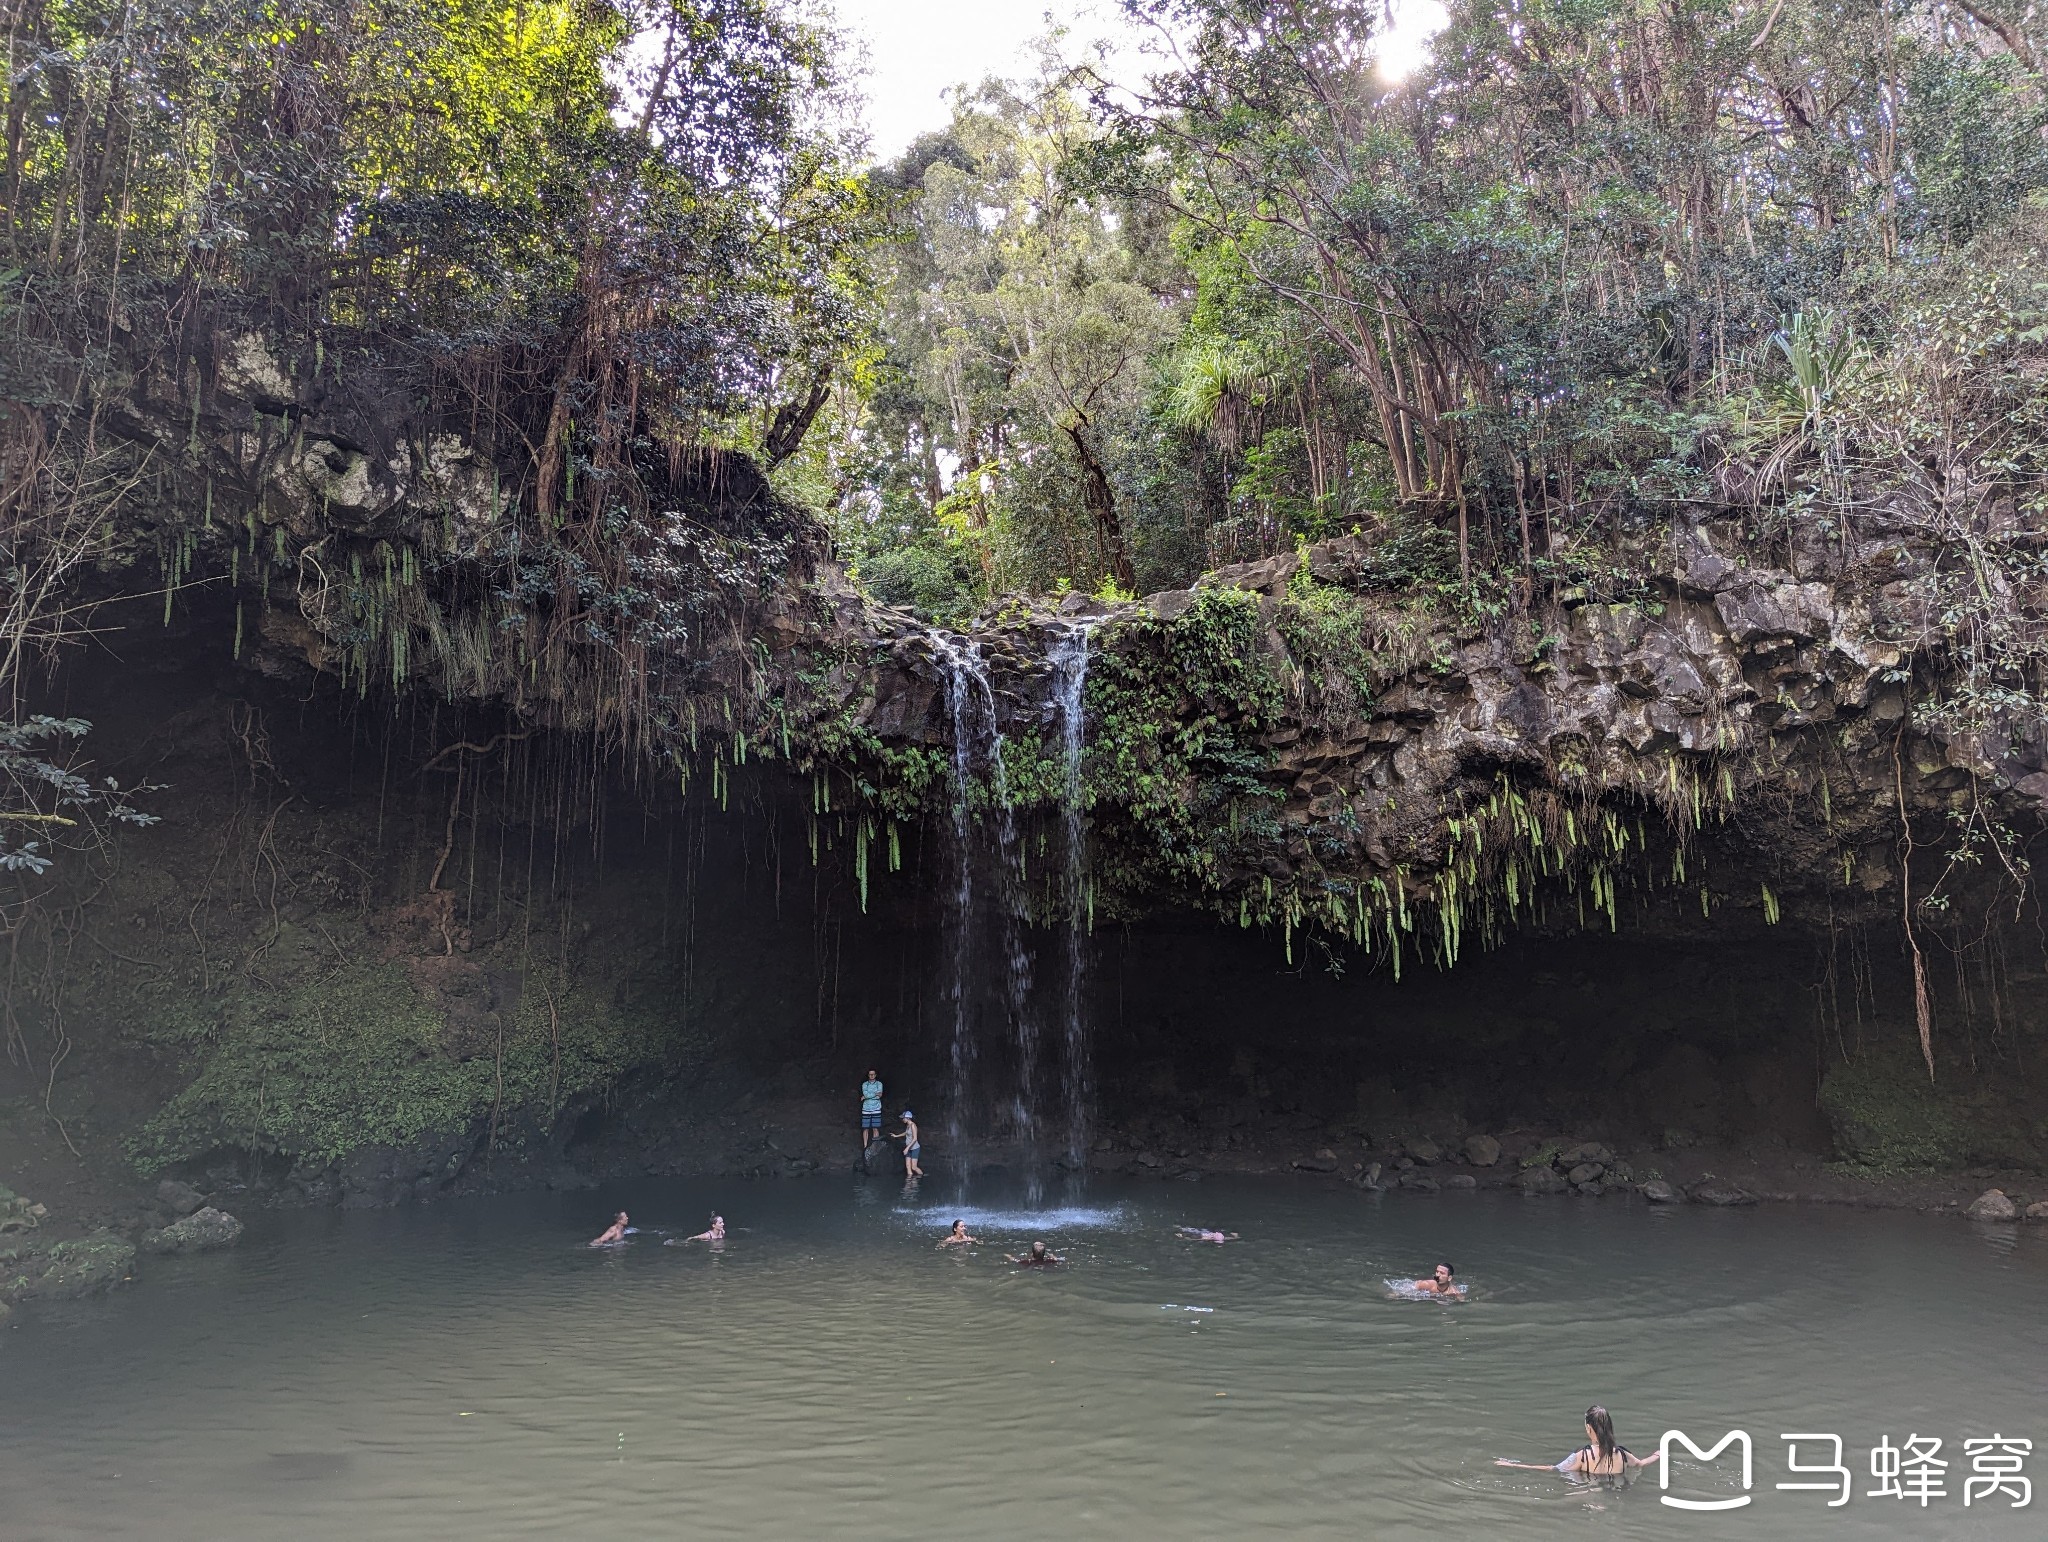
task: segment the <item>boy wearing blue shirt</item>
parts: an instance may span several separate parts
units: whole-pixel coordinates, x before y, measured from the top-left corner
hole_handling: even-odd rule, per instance
[[[860,1089],[862,1145],[864,1156],[872,1141],[879,1137],[881,1131],[884,1088],[876,1070],[870,1069]]]

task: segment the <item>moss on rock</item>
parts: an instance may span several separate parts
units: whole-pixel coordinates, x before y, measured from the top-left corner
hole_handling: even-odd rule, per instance
[[[1930,1081],[1916,1053],[1902,1045],[1869,1050],[1830,1071],[1821,1084],[1820,1104],[1828,1119],[1838,1151],[1847,1163],[1875,1172],[1931,1171],[1961,1165],[1971,1155],[1971,1129],[1939,1088]]]

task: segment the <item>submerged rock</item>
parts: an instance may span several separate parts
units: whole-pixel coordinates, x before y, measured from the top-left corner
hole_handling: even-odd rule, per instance
[[[211,1207],[206,1207],[169,1226],[146,1235],[143,1241],[144,1248],[151,1253],[164,1254],[209,1251],[233,1245],[243,1232],[243,1223],[231,1215]]]
[[[2019,1218],[2020,1212],[2015,1202],[2000,1189],[1993,1188],[1986,1191],[1969,1205],[1965,1213],[1970,1219],[1988,1221],[2011,1221]]]
[[[1735,1185],[1708,1179],[1696,1185],[1690,1191],[1690,1197],[1697,1203],[1720,1207],[1748,1206],[1758,1203],[1758,1197]]]
[[[1475,1134],[1467,1139],[1464,1150],[1467,1159],[1473,1166],[1492,1167],[1499,1161],[1501,1154],[1500,1142],[1489,1135]]]

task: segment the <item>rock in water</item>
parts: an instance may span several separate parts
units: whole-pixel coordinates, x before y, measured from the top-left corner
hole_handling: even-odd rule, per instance
[[[1564,1192],[1567,1187],[1565,1178],[1548,1165],[1528,1168],[1521,1172],[1517,1180],[1518,1185],[1524,1193],[1545,1195]]]
[[[166,1228],[147,1234],[142,1244],[149,1252],[162,1254],[206,1251],[227,1247],[237,1241],[243,1230],[243,1223],[231,1215],[211,1207],[205,1207]]]
[[[38,1255],[32,1255],[21,1264],[22,1274],[10,1292],[18,1298],[71,1299],[103,1292],[128,1279],[136,1251],[131,1243],[115,1233],[102,1231],[80,1239],[57,1243]]]
[[[1488,1135],[1476,1134],[1467,1139],[1464,1149],[1467,1159],[1472,1165],[1480,1167],[1493,1167],[1499,1160],[1502,1151],[1498,1140]]]
[[[1968,1206],[1965,1213],[1972,1219],[1987,1221],[2010,1221],[2018,1219],[2020,1214],[2019,1207],[2000,1189],[1994,1188],[1986,1191]]]
[[[1689,1193],[1694,1202],[1712,1206],[1727,1207],[1753,1205],[1759,1202],[1756,1196],[1734,1185],[1711,1180],[1695,1185]]]
[[[180,1180],[166,1178],[158,1184],[156,1194],[158,1201],[176,1215],[182,1217],[190,1215],[205,1205],[205,1197],[198,1189]]]
[[[2048,1200],[2042,1200],[2028,1205],[2024,1213],[2026,1219],[2034,1221],[2048,1221]]]
[[[1454,1174],[1443,1179],[1443,1185],[1446,1189],[1469,1190],[1476,1189],[1478,1180],[1469,1174]]]
[[[1654,1204],[1670,1204],[1683,1203],[1687,1197],[1670,1183],[1660,1179],[1651,1179],[1642,1184],[1641,1191],[1647,1201]]]

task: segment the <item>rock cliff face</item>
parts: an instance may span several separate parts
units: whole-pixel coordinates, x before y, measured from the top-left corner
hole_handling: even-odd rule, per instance
[[[72,671],[50,705],[101,721],[94,749],[180,789],[175,827],[129,839],[97,897],[90,963],[72,962],[50,1025],[74,1063],[133,1090],[88,1116],[151,1166],[199,1173],[222,1150],[256,1153],[269,1178],[305,1197],[370,1203],[442,1191],[502,1157],[544,1175],[602,1132],[631,1129],[650,1166],[709,1160],[696,1142],[747,1079],[843,1077],[839,1056],[934,1060],[936,980],[957,831],[990,819],[999,794],[1014,824],[1017,873],[1005,890],[1043,941],[1081,911],[1117,961],[1115,1016],[1135,1026],[1105,1080],[1131,1102],[1170,1100],[1172,1042],[1211,1061],[1209,1079],[1312,1104],[1324,1091],[1276,1066],[1237,1067],[1282,1043],[1306,1066],[1343,1065],[1341,1103],[1384,1100],[1390,1076],[1430,1085],[1436,1107],[1514,1103],[1495,1070],[1458,1084],[1451,1061],[1497,1058],[1514,1034],[1577,1041],[1589,1030],[1580,991],[1646,1004],[1667,948],[1770,960],[1716,1010],[1630,1013],[1645,1035],[1682,1025],[1689,1043],[1640,1052],[1704,1107],[1702,1083],[1780,1084],[1802,1058],[1841,1151],[1873,1161],[1958,1162],[1996,1125],[2001,1152],[2031,1153],[2036,1098],[2010,1071],[2022,1039],[2043,1032],[2027,857],[2048,806],[2048,749],[2031,697],[1957,686],[1961,641],[1939,598],[1947,553],[1878,513],[1825,540],[1779,542],[1770,557],[1732,518],[1690,521],[1654,551],[1637,551],[1621,596],[1505,594],[1494,608],[1420,589],[1357,536],[1206,575],[1194,588],[1111,604],[1016,601],[994,606],[964,636],[867,602],[831,560],[821,530],[743,460],[705,455],[650,467],[611,524],[556,525],[522,512],[511,477],[458,422],[280,360],[260,337],[223,340],[193,382],[143,382],[120,430],[178,466],[98,579],[100,595],[138,589],[152,553],[178,591],[161,630],[137,610],[112,648],[125,662]],[[1363,1041],[1275,1019],[1271,959],[1377,989],[1420,966],[1459,979],[1478,943],[1507,945],[1484,988],[1504,1000],[1558,995],[1519,1026],[1431,997],[1448,1060],[1373,1061]],[[1997,1093],[1963,1108],[1909,1085],[1912,1059],[1935,1050]],[[1062,733],[1078,633],[1086,634],[1078,761]],[[1084,881],[1046,879],[1079,802]],[[1293,1012],[1352,1011],[1334,984],[1288,986]],[[1575,951],[1569,977],[1531,960],[1613,937],[1606,964]],[[1681,1116],[1650,1102],[1631,1115],[1648,1128]],[[1526,1044],[1504,1063],[1541,1067],[1545,1049]],[[1107,963],[1087,988],[1106,1017]]]

